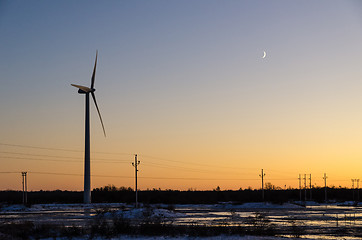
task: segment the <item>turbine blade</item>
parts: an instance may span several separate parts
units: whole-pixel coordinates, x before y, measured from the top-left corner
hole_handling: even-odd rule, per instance
[[[94,87],[95,78],[96,70],[97,61],[98,49],[96,52],[96,56],[95,61],[94,68],[91,80],[91,89],[95,88]]]
[[[101,123],[103,129],[104,135],[106,138],[106,134],[102,118],[98,107],[94,92],[91,92],[92,97],[94,101],[96,108],[98,112],[98,113]]]
[[[87,87],[79,85],[71,84],[71,85],[84,91],[85,92],[91,92],[91,89]]]

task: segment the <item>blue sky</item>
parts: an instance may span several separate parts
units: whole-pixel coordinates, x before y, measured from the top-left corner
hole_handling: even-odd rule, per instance
[[[252,167],[257,172],[261,168],[281,168],[296,175],[301,171],[315,171],[316,175],[328,171],[338,173],[339,159],[345,156],[348,165],[353,166],[361,156],[358,141],[362,136],[360,107],[362,100],[360,92],[362,75],[360,57],[362,53],[362,5],[357,1],[101,1],[0,1],[0,99],[1,105],[0,142],[39,146],[83,149],[84,100],[70,84],[89,85],[96,49],[99,53],[96,81],[96,94],[108,136],[104,140],[97,115],[92,107],[92,149],[108,152],[136,153],[184,162],[183,166],[189,167],[196,161],[221,166],[227,157],[236,168]],[[354,167],[343,169],[342,179],[349,179],[347,172],[355,173]],[[314,169],[306,167],[307,163],[321,162]],[[148,174],[160,175],[159,170],[150,168]],[[224,187],[236,188],[236,182]],[[285,164],[291,159],[296,159],[292,165]],[[18,170],[16,166],[9,165],[9,170]],[[29,165],[35,171],[42,167]],[[268,55],[262,60],[264,50]],[[125,170],[121,175],[131,175]],[[175,183],[172,187],[181,186]]]

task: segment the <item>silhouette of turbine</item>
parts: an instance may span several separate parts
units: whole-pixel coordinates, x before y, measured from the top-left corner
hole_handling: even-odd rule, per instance
[[[78,94],[85,94],[86,101],[85,108],[85,142],[84,165],[84,203],[87,204],[91,203],[90,177],[90,122],[89,115],[90,117],[89,106],[89,94],[91,94],[98,113],[103,130],[104,136],[106,136],[104,125],[102,119],[97,103],[94,92],[95,92],[94,86],[98,52],[97,50],[93,72],[91,80],[91,87],[89,88],[84,86],[72,84],[70,84],[78,89]]]

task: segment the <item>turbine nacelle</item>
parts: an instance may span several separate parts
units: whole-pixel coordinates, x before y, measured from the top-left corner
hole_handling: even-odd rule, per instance
[[[83,86],[79,85],[71,84],[73,86],[77,88],[78,88],[78,93],[83,94],[93,92],[95,92],[96,89],[92,88],[90,88]]]
[[[81,94],[85,94],[90,92],[94,92],[96,90],[94,89],[90,90],[92,91],[88,91],[86,92],[81,89],[78,89],[78,93]]]

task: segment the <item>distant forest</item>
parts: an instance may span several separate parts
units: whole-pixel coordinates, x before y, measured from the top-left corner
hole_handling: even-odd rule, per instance
[[[222,202],[231,202],[238,204],[249,202],[259,202],[263,201],[262,194],[262,190],[242,189],[234,191],[230,190],[223,191],[218,187],[213,190],[205,191],[190,190],[186,191],[172,190],[164,190],[158,189],[138,191],[138,202],[145,204],[214,204]],[[268,189],[264,190],[264,201],[280,204],[291,201],[300,201],[300,195],[302,200],[321,202],[325,202],[325,188],[313,188],[312,192],[308,189],[300,191],[299,189]],[[57,190],[55,191],[33,191],[27,193],[28,204],[53,203],[83,203],[83,191],[65,191]],[[131,188],[122,187],[118,188],[114,186],[107,186],[99,188],[93,189],[92,194],[92,203],[133,203],[135,200],[135,191]],[[335,188],[327,188],[327,199],[331,201],[359,201],[359,193],[357,189]],[[7,204],[20,204],[23,200],[23,195],[22,191],[14,191],[8,190],[6,191],[0,191],[0,203]],[[309,194],[312,193],[312,198]]]

